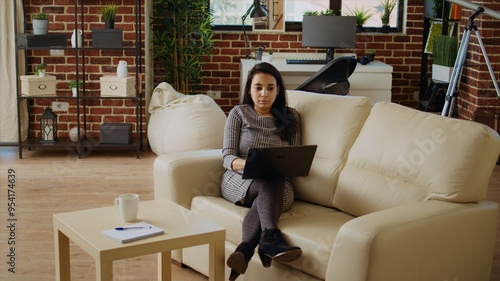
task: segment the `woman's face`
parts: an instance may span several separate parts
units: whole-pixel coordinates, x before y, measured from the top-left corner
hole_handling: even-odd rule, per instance
[[[278,94],[278,88],[276,79],[272,75],[263,73],[256,73],[253,77],[250,90],[250,94],[254,103],[254,109],[258,114],[263,115],[272,115],[271,110],[273,104]]]

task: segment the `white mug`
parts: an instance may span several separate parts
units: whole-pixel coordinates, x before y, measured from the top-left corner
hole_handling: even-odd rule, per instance
[[[138,211],[139,195],[137,194],[123,194],[116,198],[114,202],[117,207],[118,207],[122,220],[126,222],[132,222],[136,220],[137,218]]]

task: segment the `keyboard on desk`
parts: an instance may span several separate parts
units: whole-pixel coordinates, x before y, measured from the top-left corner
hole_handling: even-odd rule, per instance
[[[328,61],[324,59],[301,59],[287,58],[286,61],[287,64],[323,64],[323,65],[328,63],[330,61]]]

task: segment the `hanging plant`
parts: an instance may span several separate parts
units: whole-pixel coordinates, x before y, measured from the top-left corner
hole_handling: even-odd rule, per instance
[[[182,93],[191,94],[195,92],[196,87],[200,84],[202,79],[201,70],[201,61],[212,52],[214,40],[213,41],[212,21],[211,14],[207,5],[207,1],[203,0],[183,1],[185,0],[155,0],[153,6],[152,26],[154,31],[152,40],[153,46],[153,54],[155,61],[161,63],[164,71],[163,79],[169,83],[177,90]]]

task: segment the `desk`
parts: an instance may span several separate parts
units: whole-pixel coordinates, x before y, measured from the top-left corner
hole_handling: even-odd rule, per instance
[[[356,96],[366,96],[374,103],[381,101],[391,101],[392,75],[393,67],[378,60],[367,65],[362,65],[358,63],[354,73],[349,77],[350,87],[350,91],[349,95]],[[325,65],[310,65],[304,64],[300,65],[294,64],[287,64],[285,60],[287,56],[294,57],[303,57],[303,54],[292,53],[282,54],[280,53],[278,58],[274,58],[277,55],[273,55],[273,60],[270,62],[280,71],[288,90],[293,90],[324,66]],[[241,59],[240,67],[241,71],[240,78],[240,101],[242,98],[242,91],[246,82],[249,70],[258,62],[251,59]],[[316,58],[323,58],[325,54],[308,54],[307,57]],[[316,55],[316,57],[311,56]]]
[[[147,201],[139,203],[139,212],[138,221],[145,221],[166,230],[164,234],[122,244],[102,235],[101,231],[126,224],[121,221],[116,206],[57,214],[53,214],[55,251],[56,280],[71,280],[70,271],[70,253],[69,240],[73,242],[94,258],[96,266],[96,280],[103,281],[112,280],[112,261],[155,253],[158,253],[158,280],[171,280],[171,250],[206,244],[209,244],[209,255],[207,259],[209,266],[209,281],[224,281],[224,256],[225,230],[211,222],[170,201]],[[138,277],[130,276],[131,280]]]

